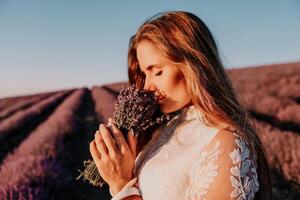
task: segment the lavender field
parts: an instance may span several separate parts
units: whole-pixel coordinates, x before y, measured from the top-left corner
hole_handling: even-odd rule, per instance
[[[89,149],[89,143],[93,138],[100,122],[107,123],[107,119],[112,116],[115,100],[124,82],[106,85],[95,86],[90,89],[86,88],[76,88],[69,90],[42,93],[40,94],[0,99],[0,199],[109,199],[110,195],[106,184],[103,188],[98,188],[75,178],[79,175],[78,169],[82,169],[82,161],[90,158]],[[300,199],[300,62],[226,70],[229,76],[240,103],[245,106],[254,120],[257,132],[264,145],[271,170],[274,199]]]

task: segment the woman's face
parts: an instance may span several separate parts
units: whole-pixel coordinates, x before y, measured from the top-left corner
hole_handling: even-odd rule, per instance
[[[143,41],[138,44],[137,49],[137,58],[141,69],[144,73],[146,75],[144,89],[152,92],[159,97],[164,97],[159,101],[160,105],[160,109],[164,114],[168,113],[173,112],[185,106],[191,102],[191,100],[187,92],[186,87],[186,83],[182,73],[180,69],[175,65],[169,62],[159,51],[156,46],[151,43],[147,41]]]

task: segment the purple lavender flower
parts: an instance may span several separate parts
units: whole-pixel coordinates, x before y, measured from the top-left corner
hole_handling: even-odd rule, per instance
[[[125,137],[127,132],[132,129],[135,135],[142,133],[146,134],[148,129],[156,125],[158,125],[167,120],[171,116],[160,113],[158,100],[156,99],[154,94],[148,91],[140,90],[133,85],[131,86],[123,86],[115,104],[115,109],[113,115],[114,122],[119,129],[121,129]]]
[[[144,134],[151,134],[154,129],[160,125],[171,119],[171,115],[167,114],[163,114],[160,110],[158,101],[155,97],[155,95],[151,92],[138,89],[135,85],[128,85],[130,86],[123,85],[115,103],[115,107],[113,115],[113,119],[114,123],[122,132],[124,137],[127,138],[128,131],[132,129],[135,135]],[[85,168],[83,172],[80,172],[80,175],[76,179],[78,180],[81,176],[84,180],[88,180],[92,185],[103,187],[104,182],[98,171],[96,166],[93,160],[84,161],[84,166]]]

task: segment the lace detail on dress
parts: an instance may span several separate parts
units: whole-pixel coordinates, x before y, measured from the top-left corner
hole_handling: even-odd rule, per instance
[[[231,183],[234,188],[230,195],[231,197],[235,197],[239,200],[245,199],[249,200],[254,199],[254,197],[255,193],[259,190],[259,186],[257,174],[256,169],[256,165],[253,160],[249,159],[250,152],[246,145],[246,144],[241,138],[238,138],[234,140],[238,147],[239,148],[235,148],[229,155],[232,160],[233,166],[230,171],[233,175],[230,176]],[[254,160],[256,160],[256,158],[254,155]],[[239,135],[235,134],[233,135],[237,136]]]
[[[219,147],[220,143],[221,142],[217,141],[214,147],[211,151],[205,151],[200,154],[200,159],[197,161],[196,166],[198,166],[194,169],[192,169],[195,173],[192,174],[192,183],[186,192],[186,196],[185,199],[205,199],[205,196],[208,190],[210,185],[214,180],[214,178],[218,173],[217,174],[218,165],[215,164],[215,161],[219,158],[220,152]]]
[[[138,184],[143,200],[151,200],[155,199],[172,200],[177,199],[192,200],[208,199],[212,200],[219,199],[252,200],[259,188],[258,178],[256,171],[257,163],[255,152],[250,151],[248,144],[245,139],[234,130],[229,128],[224,131],[207,126],[197,116],[199,111],[190,106],[182,110],[164,126],[157,129],[153,134],[152,138],[139,154],[136,160],[134,172],[138,177]]]
[[[140,155],[138,160],[136,160],[136,164],[134,169],[134,173],[135,175],[139,174],[139,171],[143,166],[146,162],[156,155],[163,155],[158,153],[164,145],[166,145],[171,138],[176,132],[176,131],[179,127],[192,121],[191,117],[192,113],[191,110],[195,107],[191,106],[189,107],[185,107],[175,112],[173,116],[170,120],[164,127],[160,127],[154,131],[153,136],[152,138],[144,148]]]
[[[250,151],[242,137],[235,133],[234,133],[225,139],[217,137],[208,150],[203,151],[192,166],[190,175],[191,181],[185,193],[185,199],[192,199],[196,200],[203,199],[224,199],[249,200],[253,200],[257,191],[259,190],[259,186],[256,168],[256,156]]]

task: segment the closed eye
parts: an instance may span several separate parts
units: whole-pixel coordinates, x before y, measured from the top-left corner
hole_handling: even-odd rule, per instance
[[[161,71],[156,74],[154,75],[156,76],[160,76],[162,73],[162,71]]]

